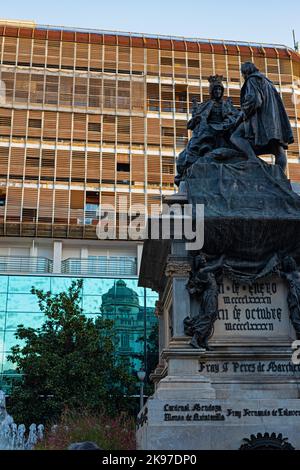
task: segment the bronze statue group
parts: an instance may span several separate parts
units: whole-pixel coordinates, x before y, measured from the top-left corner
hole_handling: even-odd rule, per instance
[[[210,100],[200,103],[193,101],[192,117],[188,123],[188,129],[192,130],[192,136],[187,146],[180,154],[177,160],[177,174],[174,181],[178,186],[185,177],[190,167],[200,158],[204,161],[217,161],[229,163],[245,160],[258,161],[257,156],[267,154],[273,154],[276,162],[285,173],[287,163],[285,151],[294,140],[291,126],[280,95],[271,81],[259,71],[253,62],[245,62],[240,69],[244,79],[244,83],[241,90],[240,109],[235,107],[230,98],[224,98],[224,92],[223,77],[217,75],[209,77],[209,84]]]
[[[283,180],[287,180],[285,175],[287,163],[285,151],[294,140],[291,126],[280,95],[271,81],[251,62],[246,62],[241,67],[244,83],[241,89],[240,108],[235,107],[230,98],[224,98],[223,77],[216,75],[209,77],[209,85],[210,99],[199,104],[193,99],[192,116],[186,127],[193,133],[186,147],[178,156],[175,182],[179,188],[181,183],[197,176],[196,168],[201,169],[202,163],[209,164],[214,163],[230,165],[247,161],[247,172],[258,165],[263,169],[267,164],[258,156],[269,154],[274,155],[276,165],[280,167]],[[224,274],[233,273],[233,261],[228,262],[227,254],[223,252],[215,253],[215,259],[208,261],[204,252],[192,253],[192,269],[187,287],[191,297],[197,300],[199,308],[197,315],[187,317],[184,321],[185,334],[192,337],[190,345],[195,348],[208,348],[208,340],[213,331],[213,326],[218,314],[218,285]],[[263,270],[255,274],[257,280],[264,275],[276,274],[284,280],[288,288],[288,303],[291,321],[295,329],[297,338],[300,338],[300,276],[295,260],[290,254],[291,250],[281,254],[275,251],[270,259],[271,253],[256,253],[257,260],[262,262]],[[294,206],[296,217],[300,206],[300,198],[288,188],[288,197],[297,200]],[[248,261],[237,256],[237,264],[243,271]],[[254,282],[249,273],[244,273],[247,284]],[[274,248],[283,244],[275,240]],[[264,213],[257,218],[264,219]],[[251,240],[252,244],[256,245],[256,241]],[[231,216],[236,215],[233,210]],[[200,192],[204,189],[199,187]]]

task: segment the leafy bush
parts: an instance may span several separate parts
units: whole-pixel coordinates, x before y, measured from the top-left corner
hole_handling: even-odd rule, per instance
[[[92,413],[87,410],[83,411],[74,411],[66,410],[62,415],[60,422],[52,428],[46,429],[45,440],[37,445],[36,449],[41,450],[62,450],[67,449],[70,444],[75,442],[90,441],[95,442],[102,450],[134,450],[136,445],[135,442],[135,426],[134,419],[123,413],[117,417],[113,418],[103,412]]]

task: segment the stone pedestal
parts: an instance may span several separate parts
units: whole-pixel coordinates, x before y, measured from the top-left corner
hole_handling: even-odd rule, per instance
[[[172,301],[163,312],[169,331],[167,346],[160,352],[164,365],[155,376],[156,390],[139,415],[137,435],[138,447],[142,449],[232,449],[239,449],[253,434],[253,445],[260,445],[258,435],[267,433],[274,446],[280,444],[279,433],[283,435],[294,448],[300,449],[300,402],[299,398],[300,366],[292,363],[292,344],[296,336],[290,322],[286,298],[287,292],[283,281],[275,277],[257,282],[253,286],[239,285],[226,279],[220,287],[219,302],[219,314],[212,337],[209,341],[210,350],[195,350],[189,346],[190,338],[184,336],[182,319],[190,309],[190,297],[183,287],[187,281],[187,275],[179,274],[179,267],[176,273],[174,268],[169,283]],[[178,321],[171,323],[175,313]]]
[[[185,240],[150,240],[145,243],[141,268],[140,285],[156,290],[161,295],[157,310],[160,328],[160,363],[152,376],[155,386],[155,392],[138,416],[137,435],[138,449],[164,449],[239,450],[242,446],[250,448],[300,448],[300,366],[293,355],[293,346],[296,336],[292,323],[287,299],[291,288],[291,279],[281,274],[280,249],[286,248],[285,256],[291,254],[299,265],[299,243],[290,238],[288,249],[284,244],[283,226],[289,235],[294,226],[298,234],[300,217],[296,209],[300,204],[300,199],[290,191],[288,184],[279,172],[274,176],[257,168],[245,166],[226,170],[229,176],[216,166],[214,184],[210,184],[211,170],[207,164],[207,174],[201,170],[195,179],[187,183],[194,204],[204,202],[206,211],[204,252],[211,258],[225,260],[221,265],[221,282],[218,278],[218,312],[212,333],[208,341],[208,349],[193,349],[190,337],[185,334],[184,319],[196,317],[203,306],[187,291],[187,284],[194,266],[192,254],[186,250]],[[241,191],[245,180],[249,191],[254,177],[254,169],[261,180],[257,179],[255,197],[241,202]],[[267,212],[269,200],[274,202],[272,191],[279,191],[281,199],[278,208]],[[178,194],[175,199],[184,203],[184,195]],[[251,203],[251,211],[246,212],[246,206]],[[231,177],[238,182],[233,185]],[[235,170],[239,176],[231,175]],[[276,226],[280,233],[276,235]],[[268,184],[271,189],[265,190]],[[276,187],[280,183],[280,191]]]

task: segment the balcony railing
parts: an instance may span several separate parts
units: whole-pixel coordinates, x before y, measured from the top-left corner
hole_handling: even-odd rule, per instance
[[[52,273],[53,264],[51,260],[47,258],[40,257],[14,256],[0,256],[0,272],[34,273]]]
[[[91,257],[86,259],[70,258],[62,261],[62,274],[98,275],[119,276],[133,275],[131,276],[137,275],[137,267],[136,258],[132,257],[110,257],[110,258],[99,256],[101,257]]]

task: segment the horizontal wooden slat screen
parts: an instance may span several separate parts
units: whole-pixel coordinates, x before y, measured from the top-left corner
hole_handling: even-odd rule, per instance
[[[37,220],[37,213],[38,193],[38,189],[30,188],[24,188],[23,201],[22,215],[22,219],[24,219],[24,221],[31,222],[36,222]]]
[[[56,171],[56,179],[57,181],[61,181],[68,182],[70,177],[71,159],[71,152],[69,151],[61,150],[57,150]]]
[[[47,51],[47,67],[50,68],[59,68],[60,60],[60,49],[61,43],[57,41],[53,41],[49,40],[48,42]]]
[[[60,140],[62,140],[67,139],[67,140],[71,139],[72,129],[72,114],[68,113],[59,113],[58,138]],[[74,125],[75,127],[75,123],[74,121]]]
[[[55,150],[46,149],[42,149],[41,156],[41,180],[48,181],[52,181],[54,180],[55,170]]]
[[[115,160],[116,158],[114,154],[108,153],[103,153],[102,156],[102,181],[104,182],[115,181],[116,172],[115,167],[116,165]]]
[[[186,145],[188,133],[186,127],[191,112],[192,98],[202,101],[209,99],[208,77],[215,72],[224,76],[225,96],[230,96],[235,106],[240,106],[240,87],[243,82],[240,71],[241,62],[251,59],[278,86],[293,126],[294,144],[290,145],[288,152],[290,174],[298,180],[300,113],[300,84],[300,58],[293,51],[282,48],[243,45],[165,38],[90,32],[63,31],[59,29],[23,28],[2,26],[0,32],[0,145],[0,182],[7,195],[6,204],[1,210],[1,221],[19,224],[44,224],[51,228],[29,232],[33,234],[72,236],[74,226],[81,227],[79,236],[87,236],[88,230],[84,231],[86,194],[99,192],[99,200],[114,202],[121,193],[132,202],[160,202],[161,194],[174,189],[175,158]],[[82,195],[79,206],[71,207],[71,191]],[[12,234],[23,233],[19,226]]]
[[[3,57],[3,63],[5,64],[14,65],[16,62],[17,41],[17,40],[18,39],[14,38],[6,37],[5,40],[4,44]]]
[[[75,190],[71,190],[71,198],[70,205],[71,209],[83,209],[84,207],[84,191]]]
[[[38,218],[39,222],[46,223],[50,223],[52,222],[53,210],[53,205],[54,191],[51,189],[42,188],[40,189],[39,200],[39,205]]]
[[[138,155],[132,154],[131,159],[132,157],[132,178],[133,184],[137,184],[141,185],[144,182],[145,178],[145,156],[143,155]]]
[[[96,185],[100,184],[101,178],[101,156],[99,151],[99,153],[95,152],[88,152],[87,155],[87,184],[91,184]]]
[[[10,136],[12,128],[12,110],[10,109],[0,108],[0,134],[4,136]]]
[[[71,71],[74,67],[75,49],[75,44],[71,42],[62,42],[61,55],[61,68],[64,69],[71,69]]]
[[[160,140],[160,125],[159,120],[150,118],[152,119],[150,119],[147,120],[147,137],[148,143],[159,144]]]
[[[25,149],[23,148],[17,148],[13,147],[11,150],[10,161],[10,179],[22,179],[25,165],[24,166],[25,154]]]
[[[32,53],[32,65],[36,67],[44,67],[45,65],[46,44],[46,42],[42,40],[35,39],[33,42]]]
[[[289,179],[293,181],[298,182],[300,183],[300,163],[289,163],[288,167],[289,173]]]
[[[8,175],[8,169],[9,151],[9,147],[0,147],[0,177],[2,181],[6,179]],[[1,126],[0,128],[1,130]]]
[[[72,166],[71,177],[72,181],[80,182],[84,182],[85,178],[85,152],[79,151],[73,151],[72,154]]]
[[[21,212],[22,190],[21,188],[8,187],[7,192],[7,197],[6,201],[7,209],[7,221],[14,221],[19,222],[20,220]]]
[[[57,223],[64,223],[62,224],[68,223],[68,217],[70,201],[69,202],[70,196],[70,195],[69,191],[59,189],[55,189],[55,197],[54,222]]]
[[[133,47],[132,50],[132,67],[133,71],[142,73],[144,72],[145,62],[144,58],[145,56],[145,49],[143,48],[139,48]]]
[[[154,183],[157,185],[161,184],[160,183],[160,156],[152,155],[148,155],[147,158],[147,165],[148,171],[147,173],[148,183]]]
[[[56,136],[56,131],[58,115],[54,112],[46,112],[44,115],[44,120],[43,135],[44,139],[46,139],[55,140]]]

